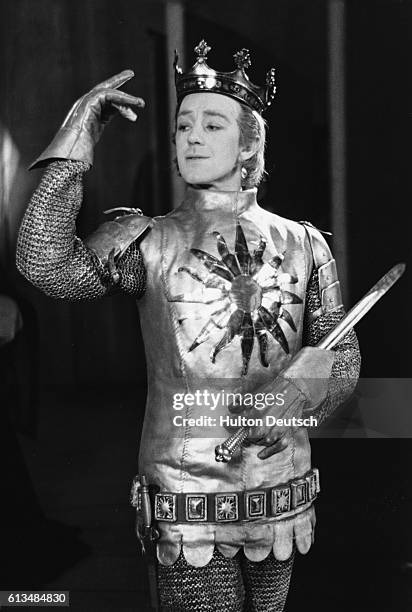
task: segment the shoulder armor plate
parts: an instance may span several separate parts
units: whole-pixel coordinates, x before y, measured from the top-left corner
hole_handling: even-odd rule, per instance
[[[336,264],[335,259],[330,259],[328,262],[322,265],[318,268],[319,286],[321,291],[329,286],[338,280]]]
[[[342,300],[340,287],[340,283],[337,279],[336,281],[322,290],[321,291],[321,295],[322,313],[331,312],[342,306]]]
[[[308,222],[302,221],[309,239],[313,257],[314,268],[318,270],[319,290],[319,295],[321,299],[321,312],[313,313],[314,319],[321,314],[335,310],[342,305],[342,300],[339,281],[337,274],[336,262],[325,239],[323,237],[318,229]]]
[[[118,217],[112,221],[104,223],[92,234],[83,242],[97,255],[102,263],[106,264],[109,258],[109,254],[113,251],[114,258],[121,257],[129,246],[146,231],[151,228],[154,222],[150,217],[138,214],[129,214]]]
[[[310,242],[315,267],[318,269],[323,265],[329,262],[333,258],[329,247],[326,241],[323,237],[320,231],[314,226],[310,223],[306,221],[299,222],[303,225],[305,229]]]

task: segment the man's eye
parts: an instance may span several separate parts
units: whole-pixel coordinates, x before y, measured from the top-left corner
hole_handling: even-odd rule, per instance
[[[190,126],[187,124],[179,124],[177,128],[179,130],[177,131],[181,131],[183,132],[188,130]]]
[[[217,131],[223,128],[219,125],[213,124],[208,124],[207,127],[208,130],[211,131]]]

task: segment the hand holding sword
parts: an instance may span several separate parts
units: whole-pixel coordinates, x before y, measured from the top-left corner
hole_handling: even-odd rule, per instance
[[[322,339],[316,346],[321,349],[330,350],[345,336],[372,307],[400,278],[405,270],[405,264],[399,263],[389,270],[371,289]],[[248,427],[241,427],[224,442],[215,448],[215,458],[217,462],[229,462],[236,451],[248,437]],[[272,448],[272,452],[261,451],[258,455],[263,459],[282,449],[282,439],[279,439],[278,447]],[[290,381],[291,389],[294,383]]]

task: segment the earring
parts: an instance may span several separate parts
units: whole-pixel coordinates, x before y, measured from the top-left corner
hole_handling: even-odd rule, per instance
[[[244,181],[247,178],[248,174],[247,168],[243,167],[241,169],[241,177]]]

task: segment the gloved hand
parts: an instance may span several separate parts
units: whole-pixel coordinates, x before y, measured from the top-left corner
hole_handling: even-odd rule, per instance
[[[302,418],[304,412],[313,410],[323,402],[327,394],[330,375],[334,359],[334,352],[314,347],[303,347],[283,371],[278,376],[275,381],[265,384],[254,393],[255,398],[260,394],[259,399],[268,398],[270,393],[275,399],[261,410],[255,407],[239,411],[239,407],[233,406],[228,409],[232,412],[252,419],[263,418],[264,426],[252,426],[248,428],[248,442],[267,447],[258,453],[259,459],[265,459],[285,449],[292,439],[293,427],[265,424],[266,416],[270,415],[277,419]]]
[[[138,119],[136,114],[130,107],[144,108],[144,100],[117,90],[135,75],[132,70],[126,70],[99,84],[83,96],[74,104],[52,142],[37,160],[31,165],[30,169],[41,166],[51,159],[70,159],[93,164],[94,147],[99,140],[105,126],[115,114],[119,114],[131,121]]]

